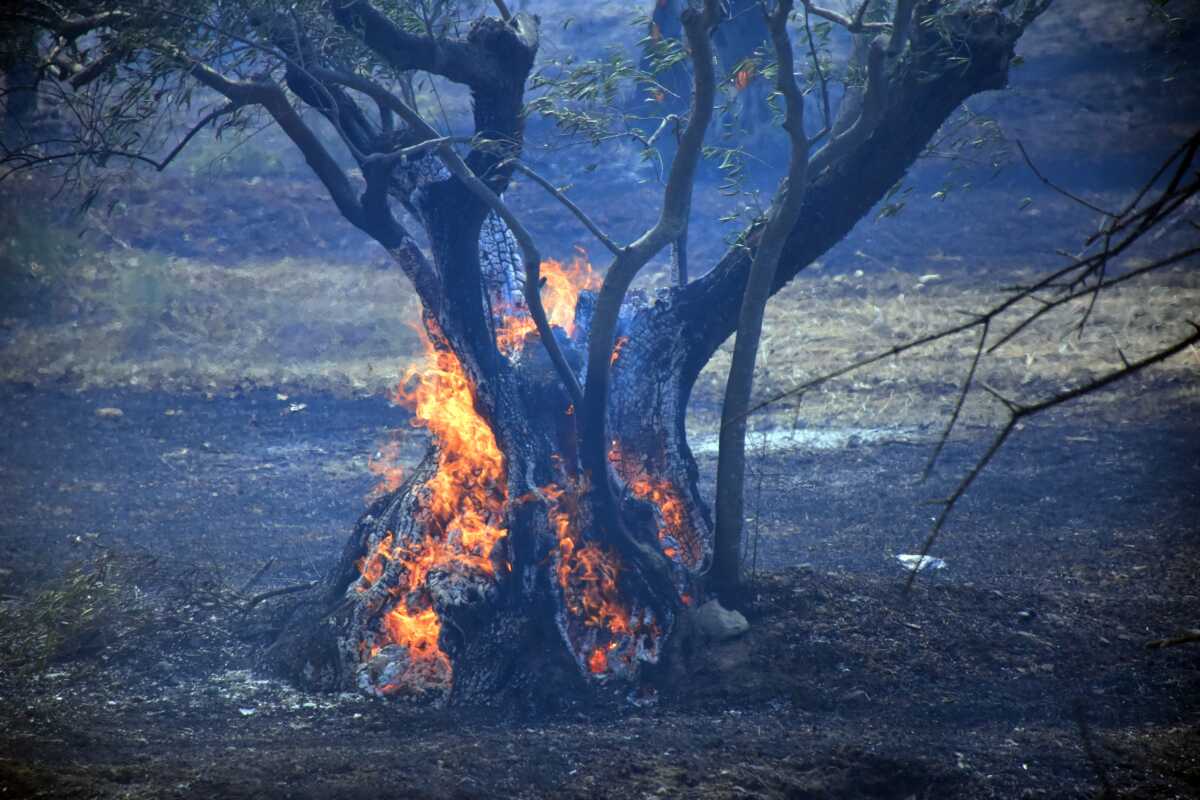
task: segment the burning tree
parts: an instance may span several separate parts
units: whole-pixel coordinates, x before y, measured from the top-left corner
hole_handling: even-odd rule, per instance
[[[163,168],[206,125],[241,127],[256,114],[276,123],[302,154],[343,217],[382,245],[408,278],[423,305],[427,363],[396,390],[434,442],[419,466],[370,505],[323,583],[296,607],[265,661],[307,685],[478,702],[551,698],[561,687],[629,690],[642,684],[687,641],[696,609],[715,596],[737,602],[745,421],[764,305],[766,300],[839,240],[895,185],[952,113],[973,93],[1004,87],[1017,40],[1050,0],[864,1],[845,11],[779,0],[760,6],[771,47],[755,73],[772,77],[778,121],[787,135],[789,166],[768,210],[749,223],[717,264],[652,295],[629,290],[635,278],[668,247],[683,250],[695,176],[721,83],[744,81],[744,63],[716,67],[712,39],[726,15],[716,0],[680,4],[678,23],[691,73],[687,113],[664,116],[647,143],[669,130],[676,140],[656,220],[636,240],[619,243],[600,229],[579,205],[522,161],[527,86],[539,47],[538,20],[501,3],[460,32],[446,2],[374,3],[364,0],[160,3],[120,0],[63,3],[39,0],[2,15],[45,32],[47,86],[81,121],[75,132],[7,148],[4,161],[14,170],[57,164],[72,170],[125,158]],[[518,171],[554,195],[599,242],[610,261],[601,274],[580,260],[567,265],[544,259],[533,237],[502,196]],[[701,496],[683,424],[693,383],[720,344],[737,334],[724,411],[714,519]],[[473,101],[474,132],[453,138],[418,113],[413,77],[423,72],[466,86]],[[185,108],[198,88],[220,99],[162,159],[141,134],[162,116]],[[832,72],[812,33],[813,21],[845,31],[849,63]],[[313,125],[313,114],[328,122],[358,171],[345,170]],[[791,38],[803,30],[806,69],[796,68]],[[829,101],[833,83],[844,85],[839,104]]]

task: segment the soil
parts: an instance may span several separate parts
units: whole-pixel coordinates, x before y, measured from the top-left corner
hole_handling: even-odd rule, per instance
[[[932,551],[947,567],[922,574],[909,593],[895,555],[918,550],[932,511],[920,501],[943,494],[987,442],[987,431],[970,428],[952,442],[941,470],[925,485],[916,481],[937,432],[839,438],[834,446],[781,446],[756,455],[749,561],[756,572],[745,610],[753,625],[747,635],[694,656],[687,677],[662,686],[655,702],[601,708],[573,707],[552,717],[516,719],[478,711],[418,707],[351,694],[307,695],[252,669],[274,598],[247,607],[258,594],[309,582],[334,558],[372,483],[364,460],[397,430],[413,455],[421,443],[406,432],[404,413],[381,400],[261,392],[213,396],[130,392],[59,392],[8,385],[0,390],[0,501],[6,510],[0,525],[0,658],[0,796],[11,797],[562,797],[794,797],[798,798],[1185,797],[1200,795],[1200,679],[1196,644],[1150,649],[1145,645],[1195,626],[1200,612],[1200,441],[1195,410],[1178,409],[1122,426],[1063,415],[1022,429],[977,483]]]

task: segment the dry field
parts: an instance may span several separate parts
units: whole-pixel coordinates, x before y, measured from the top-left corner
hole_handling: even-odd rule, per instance
[[[35,311],[7,309],[0,321],[0,380],[41,386],[101,389],[126,387],[173,392],[218,392],[259,387],[325,392],[343,396],[383,395],[417,352],[417,304],[404,279],[382,259],[370,266],[292,258],[227,265],[128,249],[72,253],[69,266],[61,253],[31,253],[22,262],[47,298]],[[889,269],[866,272],[829,267],[808,270],[771,302],[755,390],[764,400],[834,369],[961,321],[963,312],[981,311],[1007,297],[1004,285],[1034,280],[1033,269],[1005,271],[1002,277],[971,276],[963,264],[932,256],[911,272]],[[1032,401],[1120,368],[1120,351],[1133,360],[1182,336],[1200,304],[1200,271],[1180,266],[1102,295],[1082,335],[1076,329],[1084,301],[1048,316],[980,363],[979,379],[1012,397]],[[935,427],[950,410],[977,343],[978,331],[971,331],[866,367],[798,398],[787,398],[759,417],[765,425]],[[1084,403],[1124,416],[1153,414],[1165,407],[1200,403],[1200,353],[1193,350]],[[728,343],[699,378],[694,404],[697,424],[706,425],[718,406],[729,354]],[[1004,409],[984,393],[976,393],[963,411],[968,425],[995,423]],[[1036,305],[1015,308],[1009,325]]]

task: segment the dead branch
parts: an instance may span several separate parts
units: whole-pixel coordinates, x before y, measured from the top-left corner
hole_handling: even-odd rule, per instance
[[[1025,163],[1038,179],[1049,188],[1076,203],[1092,210],[1107,217],[1115,217],[1118,216],[1083,199],[1050,180],[1041,172],[1032,160],[1021,141],[1017,140],[1016,145]]]
[[[560,189],[519,159],[508,159],[502,164],[507,164],[528,177],[549,193],[573,214],[595,238],[611,252],[615,255],[619,254],[621,248],[607,235],[600,228],[585,212]]]
[[[494,0],[494,3],[501,18],[506,22],[512,22],[513,16],[511,12],[504,1],[505,0]]]
[[[583,402],[583,392],[575,375],[568,363],[549,324],[540,296],[541,286],[540,269],[541,257],[532,235],[507,204],[487,186],[447,144],[441,144],[438,149],[446,166],[473,194],[502,219],[511,231],[521,250],[525,273],[524,292],[527,308],[535,323],[540,338],[571,401],[578,406]]]
[[[812,139],[819,139],[824,133],[830,131],[833,123],[826,75],[821,65],[810,23],[810,11],[807,4],[805,4],[804,25],[809,51],[809,56],[818,79],[820,91],[823,122],[823,132]]]
[[[824,146],[813,155],[809,166],[815,176],[842,158],[865,141],[875,128],[882,116],[888,99],[888,68],[903,52],[908,41],[916,0],[897,0],[891,22],[878,28],[881,32],[871,41],[866,56],[867,81],[857,118],[850,124],[839,124]],[[856,16],[857,28],[851,32],[860,32],[873,29],[864,26],[861,21],[870,0],[865,0]],[[808,9],[820,16],[815,8]]]
[[[495,90],[511,71],[500,59],[498,54],[491,53],[470,39],[464,40],[411,33],[401,28],[367,0],[338,0],[330,5],[334,19],[349,32],[358,37],[387,64],[398,72],[420,70],[444,77],[453,82],[466,85],[478,91]],[[520,36],[536,42],[536,23],[525,14],[505,14],[506,6],[500,2],[501,16],[506,24],[516,27]]]
[[[627,248],[623,248],[610,265],[598,295],[588,339],[588,360],[583,399],[575,418],[580,429],[580,457],[585,474],[590,475],[600,528],[608,533],[647,578],[652,592],[663,609],[677,608],[679,600],[671,579],[666,558],[657,549],[635,539],[621,520],[608,461],[607,410],[613,350],[619,313],[629,287],[644,265],[682,233],[690,206],[692,190],[706,130],[712,118],[716,83],[710,32],[722,17],[718,0],[704,0],[703,9],[686,8],[681,17],[694,68],[692,102],[690,113],[669,172],[659,216],[655,224]]]
[[[850,33],[860,33],[878,31],[885,31],[889,28],[889,24],[878,22],[865,22],[864,18],[871,0],[863,0],[853,17],[848,16],[826,8],[815,5],[811,0],[801,0],[806,12],[824,19],[845,28]]]
[[[1193,629],[1185,631],[1175,636],[1151,641],[1146,643],[1145,647],[1148,649],[1159,649],[1189,644],[1200,643],[1200,630]]]
[[[259,582],[274,564],[276,559],[273,555],[262,566],[238,591],[239,594],[243,594],[249,590],[252,586]]]
[[[957,423],[962,409],[971,390],[978,366],[983,354],[985,345],[989,331],[990,323],[985,321],[981,326],[979,339],[969,368],[948,421],[922,473],[922,481],[928,478],[937,462]]]
[[[289,586],[267,591],[254,596],[244,603],[241,610],[245,613],[251,610],[263,601],[276,597],[292,594],[309,590],[320,584],[320,581],[311,581],[303,583]]]
[[[948,499],[943,502],[943,508],[919,551],[919,557],[926,557],[941,531],[950,513],[975,480],[984,470],[1009,437],[1021,420],[1096,391],[1139,372],[1147,367],[1164,361],[1192,345],[1200,341],[1200,326],[1193,321],[1194,333],[1170,346],[1140,360],[1126,363],[1122,368],[1100,378],[1077,387],[1057,394],[1031,405],[1023,405],[992,392],[1009,410],[1010,416],[1008,421],[982,456],[956,487]],[[916,577],[916,571],[912,571],[906,581],[905,590],[910,589]]]
[[[986,349],[985,354],[991,354],[1052,309],[1093,293],[1095,286],[1079,290],[1073,288],[1085,277],[1096,273],[1101,264],[1129,249],[1148,232],[1164,222],[1190,198],[1200,192],[1200,179],[1183,184],[1173,180],[1174,191],[1164,190],[1156,200],[1145,208],[1137,210],[1137,204],[1166,172],[1166,167],[1178,160],[1175,175],[1186,174],[1200,149],[1200,131],[1197,132],[1175,151],[1139,191],[1134,201],[1114,217],[1113,230],[1120,232],[1133,226],[1131,233],[1109,245],[1107,250],[1082,258],[1072,256],[1070,263],[1028,285],[1014,287],[1009,297],[964,321],[886,349],[771,395],[748,409],[748,415],[791,397],[800,397],[812,389],[866,366],[981,326],[993,326],[997,319],[1025,300],[1039,301],[1039,308],[1022,318]],[[1101,288],[1109,288],[1187,260],[1200,254],[1200,248],[1187,248],[1101,282]],[[1060,292],[1054,299],[1043,299],[1038,295],[1047,289]]]

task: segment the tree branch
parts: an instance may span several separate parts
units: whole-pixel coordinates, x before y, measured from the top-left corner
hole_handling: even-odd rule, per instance
[[[991,444],[988,449],[961,481],[944,504],[930,532],[924,541],[919,553],[921,559],[927,556],[941,531],[950,513],[975,480],[989,464],[1022,419],[1041,413],[1049,409],[1099,390],[1155,364],[1162,362],[1194,344],[1200,341],[1200,325],[1190,322],[1195,332],[1167,348],[1134,362],[1128,362],[1120,369],[1098,379],[1030,405],[1019,405],[1005,400],[1010,412],[1010,419]],[[909,575],[905,585],[906,590],[911,588],[918,572],[915,568]]]
[[[507,159],[503,163],[512,167],[528,177],[544,189],[568,209],[603,246],[616,256],[620,253],[620,246],[604,233],[589,216],[562,191],[526,164],[517,159]]]
[[[513,234],[521,250],[525,271],[524,295],[528,309],[544,346],[572,403],[578,407],[583,402],[583,392],[575,375],[568,363],[549,324],[540,296],[541,286],[540,270],[541,256],[530,232],[502,199],[487,186],[447,144],[443,143],[437,147],[448,169],[478,198],[503,220]]]
[[[510,68],[497,60],[497,56],[478,46],[469,39],[465,41],[410,33],[399,27],[367,0],[334,0],[330,5],[335,20],[350,32],[360,37],[366,45],[397,71],[423,70],[476,89],[492,88],[507,75]],[[505,24],[520,24],[520,16],[503,16]]]
[[[659,218],[637,241],[620,251],[609,268],[598,295],[588,340],[588,359],[583,401],[576,416],[580,431],[580,455],[585,474],[590,477],[598,525],[616,541],[625,555],[633,560],[648,579],[660,605],[668,610],[679,604],[666,559],[660,552],[637,541],[622,522],[608,460],[607,409],[613,350],[620,310],[629,286],[645,264],[680,234],[686,222],[694,179],[705,133],[712,116],[716,82],[709,33],[721,17],[718,0],[704,0],[703,10],[685,8],[681,19],[694,66],[692,108],[669,174]]]
[[[779,290],[844,236],[904,174],[952,112],[973,93],[1003,87],[1023,24],[986,5],[976,9],[939,10],[939,25],[913,25],[903,58],[897,59],[891,78],[890,96],[870,136],[820,173],[815,152],[809,166],[809,186],[800,219],[790,235],[776,275],[773,291]],[[736,330],[738,306],[728,299],[742,296],[762,223],[756,221],[747,227],[713,270],[671,293],[670,303],[684,325],[679,337],[687,350],[684,381],[692,381],[724,340]],[[964,64],[947,63],[951,53],[971,52],[971,59]],[[833,131],[843,129],[840,112]],[[922,5],[913,15],[922,15],[928,5]]]
[[[809,0],[801,0],[806,12],[834,23],[844,28],[849,32],[855,34],[876,31],[886,31],[889,26],[885,23],[864,21],[865,14],[871,0],[864,0],[853,17],[848,16],[814,4]]]
[[[1061,187],[1044,176],[1031,159],[1021,141],[1017,140],[1016,145],[1025,163],[1034,174],[1045,186],[1084,207],[1110,218],[1118,216],[1083,199]]]
[[[789,234],[798,221],[807,187],[809,144],[804,128],[804,98],[794,78],[794,59],[786,23],[793,7],[793,0],[778,0],[775,10],[768,14],[767,22],[776,56],[777,70],[776,89],[785,99],[784,129],[789,136],[790,150],[788,173],[773,199],[751,266],[741,303],[733,354],[722,406],[716,485],[714,558],[711,575],[715,588],[729,601],[736,601],[741,583],[741,546],[744,523],[744,499],[746,410],[750,402],[755,364],[761,337],[763,318],[781,255]]]

